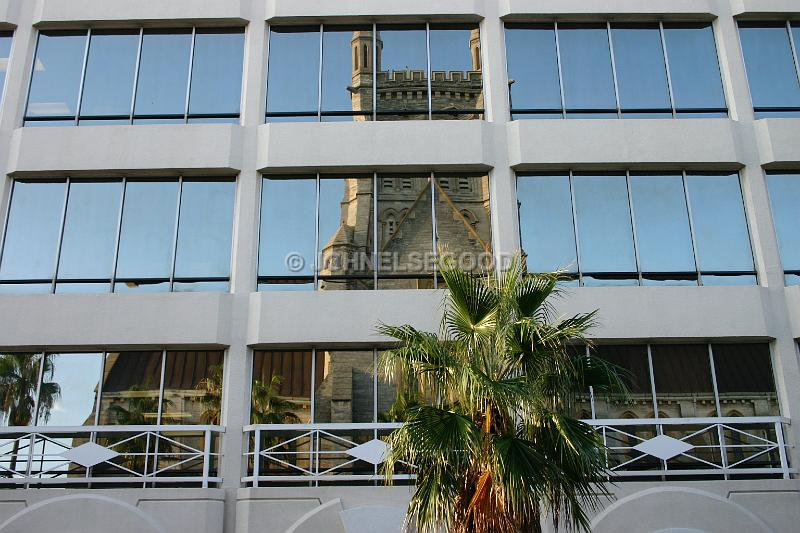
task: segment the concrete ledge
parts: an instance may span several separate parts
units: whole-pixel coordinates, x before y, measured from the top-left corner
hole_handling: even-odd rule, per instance
[[[338,0],[334,2],[323,0],[266,0],[266,19],[271,22],[289,22],[297,19],[314,20],[318,21],[335,17],[379,17],[381,21],[389,21],[398,17],[425,20],[438,15],[446,15],[449,20],[453,20],[453,15],[463,20],[477,20],[478,14],[483,13],[485,0],[449,0],[445,2],[431,2],[427,0],[385,0],[375,1],[353,0]]]
[[[590,18],[603,21],[608,19],[623,18],[627,15],[646,15],[669,14],[671,19],[681,15],[704,16],[708,18],[717,12],[716,3],[709,0],[594,0],[589,4],[584,0],[541,0],[534,2],[527,0],[501,0],[501,16],[508,20],[515,20],[526,15],[536,17],[558,15],[573,16],[577,18]]]
[[[230,124],[192,124],[186,125],[60,126],[19,128],[13,132],[7,173],[17,175],[51,173],[64,173],[72,171],[121,175],[136,171],[164,170],[211,175],[215,173],[234,174],[241,168],[242,144],[242,126]],[[114,169],[112,173],[103,171]]]
[[[732,10],[732,15],[743,18],[759,18],[764,19],[766,15],[772,15],[765,18],[773,18],[779,14],[785,18],[800,15],[800,7],[796,1],[792,0],[731,0]]]
[[[292,123],[271,123],[260,126],[258,134],[258,169],[314,169],[325,167],[343,170],[361,168],[389,170],[393,166],[403,166],[403,170],[459,169],[470,170],[487,169],[489,130],[494,125],[478,120],[444,120],[440,121]],[[356,161],[360,167],[352,167]]]
[[[34,25],[57,25],[61,23],[81,23],[97,21],[121,22],[172,21],[173,25],[176,21],[191,22],[205,21],[211,23],[245,24],[250,2],[239,0],[170,0],[166,2],[152,0],[141,2],[126,0],[83,0],[79,2],[58,0],[37,0],[37,6],[34,18]]]
[[[510,165],[517,170],[540,166],[563,167],[567,161],[573,167],[580,164],[606,166],[617,169],[627,167],[650,168],[660,170],[687,167],[698,169],[715,168],[727,170],[741,168],[742,157],[737,153],[736,122],[725,119],[574,119],[526,119],[508,122],[508,144]]]
[[[767,167],[777,168],[788,167],[796,169],[800,162],[800,118],[787,118],[783,119],[765,119],[755,121],[756,137],[759,149],[761,164]]]
[[[43,347],[54,348],[111,346],[115,348],[135,347],[192,346],[222,347],[230,344],[229,324],[232,296],[227,294],[207,293],[165,293],[159,294],[33,295],[3,295],[0,300],[0,346],[7,348]]]

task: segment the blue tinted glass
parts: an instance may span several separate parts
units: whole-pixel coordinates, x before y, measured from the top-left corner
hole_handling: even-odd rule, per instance
[[[754,267],[738,173],[726,175],[715,175],[691,174],[686,177],[697,248],[697,256],[701,271],[753,271]]]
[[[185,110],[192,36],[191,30],[144,30],[135,105],[135,115],[184,115]]]
[[[91,36],[81,107],[81,116],[130,115],[139,42],[139,31],[134,31],[109,33],[105,32],[93,32]]]
[[[178,181],[129,181],[126,185],[116,278],[170,278],[178,196]]]
[[[382,113],[389,113],[393,111],[417,111],[421,113],[406,115],[400,114],[387,116],[384,120],[418,119],[427,118],[428,99],[427,80],[427,55],[426,32],[424,26],[378,26],[377,40],[379,49],[378,62],[378,91],[377,112]]]
[[[565,103],[566,109],[616,110],[616,103],[607,28],[605,26],[560,24],[558,32]]]
[[[702,23],[698,24],[664,24],[664,36],[669,64],[674,103],[678,110],[686,110],[708,108],[725,109],[726,105],[717,56],[714,36],[711,23]]]
[[[800,107],[800,87],[790,44],[789,35],[785,24],[766,25],[758,26],[741,23],[740,34],[752,99],[755,108],[781,107]]]
[[[230,263],[235,185],[233,181],[218,182],[212,181],[184,181],[182,188],[175,272],[175,278],[192,277],[229,277]]]
[[[370,112],[372,108],[372,83],[371,79],[372,67],[372,36],[371,27],[331,27],[325,26],[323,36],[322,95],[322,111],[354,112],[361,111]],[[350,116],[345,120],[353,120]]]
[[[573,182],[578,235],[580,250],[580,265],[582,272],[636,272],[636,268],[626,179],[624,175],[574,175]]]
[[[0,91],[5,87],[6,72],[10,57],[11,48],[13,32],[0,32]]]
[[[630,182],[640,266],[643,272],[692,272],[696,271],[693,253],[691,235],[682,177],[681,175],[631,175]]]
[[[58,273],[58,279],[110,279],[113,265],[120,205],[122,197],[122,181],[115,182],[72,182],[70,185]]]
[[[316,212],[316,180],[312,178],[296,179],[270,179],[264,178],[262,182],[261,224],[259,250],[259,276],[312,276],[314,269]]]
[[[50,183],[15,181],[7,224],[0,274],[0,278],[5,280],[26,279],[52,279],[54,269],[66,190],[66,183]]]
[[[781,173],[768,175],[768,184],[772,207],[772,212],[779,243],[782,263],[784,270],[800,270],[800,174],[786,174]]]
[[[196,33],[192,66],[192,75],[189,114],[239,114],[242,77],[244,42],[244,34],[242,30],[228,30],[198,29]]]
[[[311,112],[316,113],[318,106],[318,91],[320,56],[320,36],[319,29],[286,28],[272,27],[270,32],[267,98],[267,113]]]
[[[627,25],[620,24],[611,26],[620,103],[623,112],[627,109],[667,109],[671,107],[660,33],[658,25]]]
[[[103,353],[69,353],[67,354],[46,354],[51,363],[52,374],[47,381],[57,384],[60,388],[60,392],[53,406],[46,411],[40,408],[39,413],[38,424],[54,426],[78,426],[94,424],[97,404],[97,396],[103,368]]]
[[[546,27],[520,28],[511,26],[506,29],[505,35],[509,82],[513,81],[510,86],[512,109],[561,109],[561,103],[554,27],[551,25]]]
[[[517,181],[517,195],[519,206],[521,244],[527,255],[527,262],[530,270],[540,272],[563,270],[574,272],[578,271],[574,232],[571,195],[568,174],[555,176],[520,176]]]
[[[77,100],[80,86],[87,36],[87,32],[56,32],[42,31],[39,35],[37,50],[35,59],[26,115],[30,117],[44,116],[55,117],[74,117],[77,111]]]
[[[452,109],[459,110],[478,109],[483,107],[480,49],[480,36],[477,26],[431,25],[429,35],[432,78],[431,82],[433,94],[432,103],[433,110],[445,110]],[[454,116],[446,114],[436,114],[434,118],[448,119]]]

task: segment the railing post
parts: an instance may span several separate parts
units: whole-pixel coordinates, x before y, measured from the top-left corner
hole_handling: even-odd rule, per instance
[[[209,478],[211,455],[211,432],[208,428],[204,432],[204,450],[203,469],[203,473],[202,488],[208,488],[209,484]]]
[[[36,433],[32,432],[30,435],[28,456],[26,464],[26,479],[25,488],[29,488],[30,484],[32,467],[33,455],[35,445]],[[17,457],[19,454],[19,448],[17,451]]]
[[[259,487],[260,463],[261,439],[261,430],[257,428],[255,431],[254,436],[255,440],[254,444],[253,467],[253,487]]]
[[[721,460],[721,464],[724,471],[724,479],[728,480],[729,476],[727,470],[728,466],[727,455],[724,438],[725,438],[723,426],[721,423],[716,424],[720,446]]]
[[[782,422],[779,420],[775,422],[775,430],[781,464],[781,469],[783,473],[783,478],[786,479],[790,478],[788,461],[785,446]]]

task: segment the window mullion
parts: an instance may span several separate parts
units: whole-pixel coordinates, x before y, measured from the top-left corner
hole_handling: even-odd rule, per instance
[[[559,35],[558,27],[558,23],[556,20],[554,23],[555,44],[556,52],[556,58],[559,82],[559,88],[562,113],[562,118],[566,118],[566,109],[563,82],[563,77],[562,72]]]
[[[800,60],[798,57],[797,49],[792,30],[791,23],[788,19],[786,22],[786,26],[790,47],[795,67],[796,75],[799,85],[800,83]]]
[[[432,120],[432,73],[430,45],[430,23],[426,21],[426,50],[427,72],[427,85],[428,95],[427,99],[428,115],[428,120]]]
[[[699,253],[695,233],[690,197],[688,193],[687,180],[687,175],[685,169],[682,172],[682,178],[684,194],[688,218],[691,239],[692,241],[693,254],[697,275],[697,280],[699,285],[702,285],[702,279],[700,265]]]
[[[432,245],[433,257],[434,259],[438,258],[437,227],[435,205],[436,201],[435,186],[435,174],[431,170],[429,177],[429,183],[431,198],[432,233]],[[433,267],[433,285],[434,289],[438,288],[438,278],[436,265],[434,262]]]
[[[184,123],[188,123],[189,109],[193,71],[194,56],[196,37],[196,27],[192,27],[192,39],[190,47],[189,63],[187,85],[185,102]]]
[[[372,101],[372,115],[373,121],[377,121],[377,90],[378,74],[377,70],[378,66],[377,61],[377,24],[373,22],[372,29]]]
[[[625,174],[627,195],[629,204],[629,214],[631,225],[635,260],[637,269],[637,273],[639,284],[642,285],[643,283],[642,268],[639,254],[638,237],[635,216],[635,212],[630,183],[630,172],[626,170]]]
[[[716,374],[715,363],[713,355],[713,350],[711,344],[707,344],[708,353],[711,373],[713,390],[715,405],[717,413],[719,417],[723,416],[721,408],[720,400],[717,381]]]
[[[378,268],[379,254],[380,252],[378,246],[378,203],[377,199],[378,191],[378,173],[373,171],[373,242],[372,246],[373,254],[373,290],[378,290]]]
[[[659,30],[660,40],[662,48],[662,52],[665,64],[665,69],[666,75],[671,109],[673,118],[677,117],[677,111],[674,98],[668,53],[665,38],[663,21],[659,21]]]
[[[115,292],[115,284],[118,261],[118,256],[120,247],[121,233],[123,219],[124,207],[127,185],[127,178],[123,176],[120,205],[118,217],[118,223],[116,235],[114,256],[112,268],[111,281],[111,292]]]
[[[323,46],[324,30],[324,25],[320,22],[319,31],[320,36],[319,39],[319,55],[318,78],[318,91],[317,114],[318,123],[322,121],[321,109],[322,105],[322,80],[323,72],[324,50]]]
[[[318,287],[319,283],[319,272],[320,268],[319,261],[320,253],[319,246],[320,240],[319,236],[320,192],[320,174],[317,172],[315,179],[315,209],[314,232],[314,255],[312,263],[314,268],[313,275],[313,283],[315,291]]]
[[[575,199],[573,179],[573,173],[570,169],[568,177],[571,203],[573,229],[575,242],[578,278],[579,286],[581,286],[583,282],[582,278],[581,255],[579,233],[577,221],[577,216],[575,204]]]
[[[131,98],[130,124],[133,124],[135,113],[135,105],[138,88],[138,84],[141,60],[141,56],[143,47],[143,28],[140,28],[139,41],[138,45],[136,63],[134,75],[133,91]]]
[[[66,217],[71,181],[69,176],[66,180],[65,194],[63,203],[59,233],[59,237],[56,250],[54,268],[52,275],[51,286],[51,293],[54,293],[56,288],[56,282],[58,275],[58,271],[60,263],[60,256],[63,242],[63,238],[65,229]]]
[[[36,63],[39,51],[39,47],[41,34],[41,31],[38,31],[36,38],[36,44],[28,84],[27,94],[25,103],[25,107],[23,115],[23,126],[25,122],[25,119],[28,115],[28,110],[34,74],[36,70]]]
[[[0,238],[0,266],[2,266],[4,251],[6,237],[10,220],[10,216],[11,212],[12,204],[14,197],[14,193],[17,181],[12,179],[8,203],[6,205],[6,210],[4,218],[4,224],[2,232],[2,236]]]
[[[80,83],[76,108],[75,125],[79,125],[80,114],[85,83],[85,78],[87,69],[88,59],[90,48],[91,36],[92,38],[91,27],[87,31],[87,35],[84,53],[84,57],[80,79]]]
[[[183,176],[180,176],[178,182],[178,186],[177,203],[175,217],[175,221],[173,237],[172,257],[169,281],[169,291],[173,292],[176,263],[176,259],[178,242],[178,236],[180,221],[180,213],[182,197],[183,183]]]
[[[607,21],[606,24],[608,44],[609,44],[609,51],[612,70],[616,107],[617,109],[617,117],[621,119],[621,107],[619,95],[618,83],[612,35],[610,21]]]

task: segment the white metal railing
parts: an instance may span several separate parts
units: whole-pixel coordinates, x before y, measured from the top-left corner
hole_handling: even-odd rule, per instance
[[[731,476],[776,477],[788,478],[797,471],[789,466],[783,427],[790,421],[782,417],[736,417],[732,418],[611,419],[584,420],[601,435],[606,446],[606,458],[609,477],[615,480],[650,478],[691,477],[706,477],[727,478]],[[261,484],[281,484],[333,482],[379,482],[383,479],[380,468],[385,452],[385,442],[381,439],[402,425],[398,423],[342,424],[297,424],[251,425],[245,427],[247,470],[241,482],[245,485],[257,487]],[[410,480],[414,478],[412,465],[405,465],[392,476],[398,480]]]
[[[139,425],[135,426],[113,425],[50,427],[46,426],[0,427],[0,485],[29,486],[62,486],[79,484],[83,486],[109,485],[149,487],[159,485],[210,487],[221,482],[221,478],[217,476],[218,436],[225,431],[223,427],[210,425]]]

